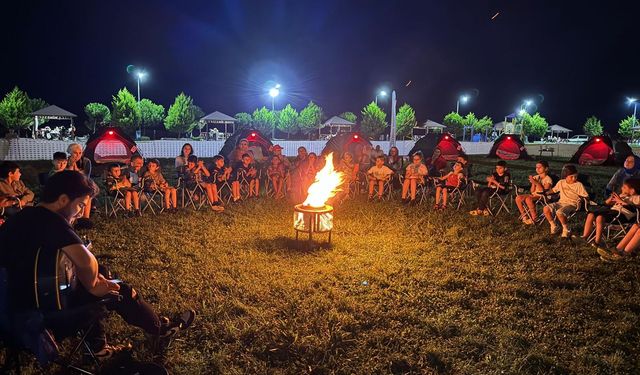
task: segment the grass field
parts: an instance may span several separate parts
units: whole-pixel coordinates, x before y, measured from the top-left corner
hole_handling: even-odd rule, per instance
[[[431,204],[410,208],[395,202],[367,203],[361,198],[336,208],[332,248],[300,251],[293,240],[292,203],[264,199],[228,206],[224,213],[184,211],[174,215],[111,220],[96,218],[96,227],[86,233],[93,240],[95,252],[164,314],[190,307],[199,311],[198,321],[168,350],[167,365],[174,374],[224,373],[229,374],[279,373],[286,374],[453,373],[519,373],[530,374],[567,373],[639,373],[640,348],[640,268],[637,261],[614,264],[602,263],[592,248],[548,235],[548,226],[523,227],[512,214],[495,217],[469,217],[467,210],[431,213]],[[112,341],[133,340],[137,357],[148,358],[143,335],[115,317],[110,320]],[[591,175],[595,193],[599,193],[615,169],[590,167],[580,170]],[[516,182],[524,182],[532,169],[532,162],[510,162]],[[474,158],[475,174],[487,174],[494,161]],[[24,168],[28,175],[47,166],[34,163]],[[551,165],[558,172],[561,161]]]

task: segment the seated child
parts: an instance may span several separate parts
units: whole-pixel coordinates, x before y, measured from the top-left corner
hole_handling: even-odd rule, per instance
[[[560,192],[560,200],[544,207],[543,211],[546,218],[550,225],[551,234],[556,234],[560,229],[556,224],[552,215],[554,211],[562,227],[562,237],[567,238],[570,233],[567,223],[567,217],[578,210],[581,200],[588,197],[588,193],[582,184],[578,180],[578,173],[577,168],[573,165],[567,165],[563,168],[567,176],[558,182],[551,190],[555,193]]]
[[[11,161],[5,161],[0,167],[0,208],[4,208],[4,214],[8,216],[17,213],[25,206],[33,205],[34,198],[34,194],[30,189],[29,190],[21,179],[21,173],[19,165]]]
[[[221,194],[221,190],[224,183],[231,180],[232,167],[225,167],[225,161],[224,157],[220,155],[216,155],[213,159],[213,166],[211,170],[213,177],[213,181],[215,182],[218,193]]]
[[[190,155],[188,158],[186,167],[184,173],[185,186],[190,190],[194,190],[199,185],[205,192],[209,203],[212,210],[220,212],[225,210],[218,198],[217,189],[215,183],[206,182],[205,179],[211,176],[211,174],[204,164],[204,160],[200,160],[194,155]]]
[[[242,154],[242,161],[235,170],[235,178],[232,186],[233,190],[233,201],[235,202],[240,199],[240,183],[244,182],[248,183],[249,191],[248,197],[258,197],[259,187],[259,183],[256,166],[252,162],[252,156],[248,153]]]
[[[376,184],[378,185],[378,201],[381,201],[384,190],[384,184],[390,180],[393,172],[390,168],[385,165],[385,155],[378,155],[375,160],[375,165],[370,168],[367,172],[367,176],[369,181],[369,190],[368,197],[369,201],[373,200],[374,189]]]
[[[418,183],[424,183],[424,177],[428,175],[427,167],[422,162],[422,155],[419,153],[415,153],[412,157],[412,163],[406,167],[405,178],[403,183],[401,199],[402,199],[403,203],[408,203],[415,204],[416,191]],[[409,201],[408,193],[410,193],[410,199]]]
[[[274,190],[274,195],[276,199],[284,198],[283,185],[285,178],[285,167],[281,162],[280,158],[276,156],[272,156],[270,165],[267,169],[267,174],[271,180],[273,184]]]
[[[530,175],[528,178],[530,183],[530,194],[518,194],[515,201],[520,213],[520,217],[524,224],[530,225],[534,224],[537,217],[535,202],[543,198],[541,194],[549,190],[553,184],[552,178],[548,175],[549,165],[547,161],[542,160],[536,163],[536,175],[534,176]]]
[[[466,154],[462,154],[457,157],[456,162],[457,162],[461,163],[462,167],[462,172],[466,178],[471,178],[472,176],[472,166],[469,162],[469,158]]]
[[[593,212],[589,212],[586,219],[583,234],[580,239],[586,240],[590,235],[594,228],[595,222],[595,230],[594,245],[598,247],[604,247],[604,243],[602,243],[602,232],[605,223],[610,221],[617,216],[622,223],[632,223],[636,218],[636,211],[630,210],[628,206],[636,207],[640,206],[640,179],[633,178],[625,181],[622,185],[620,194],[613,192],[605,202],[606,207],[598,209]]]
[[[125,200],[125,209],[127,210],[130,217],[135,216],[141,216],[139,201],[139,195],[137,190],[133,188],[126,175],[122,174],[121,167],[117,164],[111,164],[108,169],[106,180],[106,186],[109,193],[112,197],[120,197],[120,193]],[[133,209],[136,211],[132,211],[132,200],[133,202]]]
[[[434,208],[435,210],[442,209],[446,209],[448,198],[448,193],[461,186],[465,180],[465,176],[463,172],[463,166],[460,162],[456,162],[453,166],[453,170],[444,176],[438,178],[439,180],[444,181],[444,186],[438,185],[436,188],[435,204]],[[442,205],[439,204],[442,196]]]
[[[615,262],[628,259],[634,255],[640,247],[640,224],[634,223],[625,236],[611,252],[603,247],[597,247],[597,251],[600,256],[601,260],[609,262]]]
[[[56,152],[53,154],[53,158],[52,162],[53,166],[48,175],[49,177],[56,173],[60,172],[65,170],[67,166],[67,154],[64,152]]]
[[[488,205],[490,198],[496,191],[500,194],[506,194],[508,185],[509,185],[511,178],[510,174],[508,171],[506,162],[501,160],[496,163],[495,170],[491,176],[487,177],[487,187],[480,188],[476,190],[477,205],[477,209],[469,212],[473,216],[483,215],[486,216],[490,215],[490,211],[488,209]]]
[[[176,188],[169,185],[162,174],[160,168],[160,162],[156,159],[151,159],[147,165],[147,170],[144,174],[143,178],[144,182],[144,189],[148,191],[156,191],[158,190],[162,192],[164,196],[164,208],[171,212],[177,210],[177,192]]]

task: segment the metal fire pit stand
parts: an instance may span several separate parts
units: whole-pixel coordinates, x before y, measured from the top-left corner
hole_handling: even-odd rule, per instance
[[[313,233],[328,233],[327,245],[331,243],[331,239],[333,224],[332,219],[328,230],[325,225],[322,225],[321,221],[322,215],[333,213],[333,207],[329,205],[317,208],[315,207],[306,207],[301,204],[294,206],[294,228],[296,232],[296,240],[298,240],[300,233],[308,233],[309,237],[308,241],[310,244],[313,240]],[[300,228],[296,225],[295,221],[298,214],[303,215],[304,228]]]

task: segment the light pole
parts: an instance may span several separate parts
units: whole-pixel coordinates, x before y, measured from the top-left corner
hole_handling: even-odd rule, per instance
[[[456,105],[456,111],[457,115],[459,113],[459,109],[460,103],[461,101],[464,105],[469,99],[470,98],[466,95],[463,95],[458,98]]]
[[[275,109],[275,98],[279,95],[280,91],[280,84],[276,84],[274,87],[269,90],[269,95],[271,96],[272,100],[272,111],[276,110]]]
[[[629,105],[633,104],[634,105],[633,118],[632,128],[635,126],[636,122],[637,105],[638,99],[634,98],[627,98],[628,103]]]
[[[137,82],[137,97],[138,103],[139,103],[141,99],[140,90],[140,81],[146,77],[146,72],[142,71],[138,71],[136,74]]]
[[[385,97],[387,94],[387,92],[383,90],[381,90],[377,95],[376,93],[375,100],[375,104],[378,105],[378,96]]]

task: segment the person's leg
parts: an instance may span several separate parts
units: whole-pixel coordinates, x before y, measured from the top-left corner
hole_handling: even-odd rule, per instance
[[[164,196],[164,207],[167,209],[171,208],[171,188],[166,188],[163,190]]]
[[[255,196],[258,197],[259,193],[259,186],[260,184],[259,179],[256,178],[255,181]]]
[[[208,185],[212,186],[211,187],[213,198],[213,202],[216,203],[219,201],[219,197],[217,187],[218,186],[214,183],[212,183]]]
[[[598,215],[595,220],[596,222],[596,228],[595,237],[594,239],[596,244],[600,244],[601,242],[603,229],[605,222],[605,216],[601,215]]]
[[[170,188],[171,196],[171,201],[174,208],[177,208],[177,189],[173,187]]]
[[[148,303],[143,300],[142,296],[135,291],[129,284],[121,283],[119,293],[122,297],[121,301],[110,304],[108,308],[116,312],[129,324],[133,325],[142,329],[149,334],[154,335],[161,334],[161,323],[158,315]]]
[[[437,186],[436,188],[435,197],[435,205],[438,206],[440,202],[441,197],[441,193],[443,189],[442,188],[441,186]]]
[[[487,188],[483,188],[482,190],[481,188],[480,198],[478,202],[478,210],[483,211],[487,209],[487,205],[490,197],[493,191],[493,189]]]
[[[140,209],[139,195],[137,191],[132,191],[131,194],[133,202],[133,206],[136,211],[139,211]]]
[[[476,201],[476,207],[477,207],[476,211],[481,211],[480,207],[480,203],[482,199],[483,191],[484,193],[485,188],[480,188],[475,191]]]
[[[525,199],[525,202],[528,208],[529,215],[531,219],[531,220],[535,221],[537,218],[537,214],[535,204],[535,200],[538,200],[531,195],[527,195]]]
[[[384,190],[384,181],[382,180],[378,180],[378,197],[381,198],[382,198]]]
[[[406,199],[408,191],[409,191],[410,184],[410,180],[409,179],[405,179],[403,182],[402,189],[401,199],[404,200]]]
[[[369,198],[373,197],[374,192],[374,188],[375,182],[373,179],[369,179],[369,190],[368,194]]]
[[[131,198],[131,193],[130,191],[126,191],[124,195],[125,195],[125,209],[128,211],[132,210],[131,209],[131,202],[132,196]]]
[[[526,200],[527,195],[520,195],[516,196],[515,202],[520,213],[522,217],[525,217],[525,212],[524,203]]]
[[[411,199],[412,201],[415,200],[416,196],[417,180],[418,179],[411,179],[410,182],[410,189]]]
[[[551,207],[549,206],[544,206],[543,211],[543,213],[545,217],[553,229],[556,225],[555,220],[554,221],[553,215],[553,211]]]
[[[590,235],[593,229],[593,227],[595,215],[594,213],[588,213],[588,214],[585,221],[582,238],[586,239]]]
[[[638,229],[640,228],[638,224],[634,224],[629,230],[622,240],[620,241],[616,247],[619,250],[624,250],[626,247],[631,241],[638,231],[639,233]]]
[[[238,181],[233,181],[232,184],[232,193],[234,201],[239,199],[240,198],[240,194],[239,192],[240,188],[239,183]]]
[[[448,202],[448,196],[449,192],[447,188],[446,187],[442,189],[442,195],[443,193],[442,202],[442,206],[445,207],[447,206]]]

